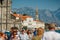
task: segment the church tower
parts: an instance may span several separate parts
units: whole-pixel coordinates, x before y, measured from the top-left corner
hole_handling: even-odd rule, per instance
[[[39,20],[38,13],[38,8],[36,8],[36,20]]]
[[[10,17],[11,5],[11,0],[0,0],[0,27],[2,31],[3,27],[8,27],[7,26],[7,24]],[[5,29],[6,29],[7,28],[5,28]]]

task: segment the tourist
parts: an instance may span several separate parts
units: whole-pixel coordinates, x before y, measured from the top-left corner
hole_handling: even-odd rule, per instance
[[[16,32],[17,33],[18,29],[17,27],[11,27],[10,32],[10,36],[9,34],[8,40],[10,40],[13,33]],[[17,34],[17,35],[18,35],[19,34]]]
[[[55,26],[49,25],[48,30],[49,28],[49,31],[44,33],[42,40],[60,40],[60,34],[56,32],[55,31]]]
[[[8,37],[4,34],[5,33],[0,32],[0,40],[7,40]]]
[[[27,34],[23,28],[20,35],[20,39],[23,40],[28,40],[29,39]]]
[[[28,29],[27,34],[29,38],[29,40],[32,40],[33,34],[30,29],[29,31]]]
[[[35,28],[33,33],[35,37],[37,34],[37,28]]]
[[[32,38],[32,40],[42,40],[44,29],[42,28],[38,28],[37,31],[37,35]]]
[[[20,40],[19,34],[18,36],[16,31],[12,33],[10,40]]]

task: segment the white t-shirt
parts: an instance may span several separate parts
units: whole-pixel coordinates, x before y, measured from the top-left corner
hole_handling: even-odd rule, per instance
[[[45,32],[43,36],[42,40],[60,40],[60,34],[54,31],[47,31],[49,32]]]
[[[20,39],[23,40],[28,40],[29,39],[27,34],[25,32],[24,34],[20,34]]]
[[[32,40],[33,34],[29,34],[29,36],[28,34],[29,40]]]

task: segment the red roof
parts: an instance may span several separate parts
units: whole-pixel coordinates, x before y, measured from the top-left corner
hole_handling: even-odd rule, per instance
[[[13,16],[21,18],[21,20],[26,20],[26,18],[31,18],[31,16],[24,16],[20,14],[12,14]],[[33,21],[40,22],[44,22],[40,20],[35,20]]]
[[[20,14],[12,14],[13,16],[21,18],[22,20],[26,20],[26,18],[31,18],[31,16],[24,16]]]
[[[33,20],[37,22],[42,22],[43,24],[43,21],[39,20]]]
[[[18,17],[23,16],[20,14],[12,14],[13,16]]]

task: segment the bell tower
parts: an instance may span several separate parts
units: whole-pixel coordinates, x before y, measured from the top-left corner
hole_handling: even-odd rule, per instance
[[[36,20],[39,20],[38,15],[38,8],[36,8]]]
[[[2,31],[3,27],[5,27],[5,29],[6,29],[9,18],[10,20],[10,16],[11,6],[11,0],[0,0],[0,27]]]

